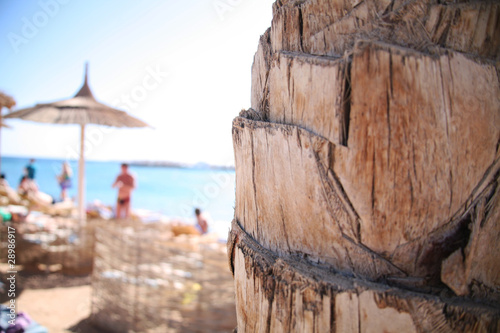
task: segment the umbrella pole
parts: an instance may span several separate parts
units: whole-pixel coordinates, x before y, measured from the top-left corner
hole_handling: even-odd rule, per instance
[[[3,107],[1,105],[0,107],[0,174],[1,172],[1,129],[3,125],[2,111]]]
[[[85,176],[84,153],[84,146],[85,126],[83,123],[81,126],[80,149],[79,165],[78,170],[79,168],[78,179],[78,218],[80,226],[84,226],[86,221],[85,202]]]
[[[0,121],[0,174],[1,172],[1,134],[2,120],[1,120]],[[1,119],[1,108],[0,109],[0,119]]]

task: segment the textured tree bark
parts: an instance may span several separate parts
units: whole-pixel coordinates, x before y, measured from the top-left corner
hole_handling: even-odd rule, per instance
[[[500,188],[498,184],[500,172],[500,5],[494,2],[444,3],[428,0],[400,1],[368,0],[281,0],[274,4],[272,26],[260,39],[252,70],[252,107],[233,121],[233,138],[236,166],[236,208],[229,244],[229,257],[235,280],[239,332],[500,332]]]

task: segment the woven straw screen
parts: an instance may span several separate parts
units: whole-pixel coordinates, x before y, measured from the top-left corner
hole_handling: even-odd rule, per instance
[[[233,280],[228,268],[225,245],[202,237],[186,236],[173,237],[166,232],[153,226],[110,226],[96,229],[96,241],[94,267],[92,282],[93,295],[91,320],[93,325],[113,332],[231,332],[236,325]]]

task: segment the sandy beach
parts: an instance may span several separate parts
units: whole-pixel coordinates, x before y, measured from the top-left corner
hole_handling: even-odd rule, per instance
[[[24,312],[50,332],[121,332],[126,327],[135,331],[154,332],[173,332],[194,331],[193,327],[202,327],[195,331],[229,332],[235,327],[234,300],[231,275],[228,269],[224,245],[211,236],[202,237],[191,234],[192,230],[189,226],[184,226],[165,224],[144,226],[141,222],[123,222],[90,220],[86,229],[89,235],[98,235],[94,242],[92,236],[86,236],[88,243],[83,251],[79,246],[72,248],[68,240],[74,237],[75,223],[70,219],[49,217],[44,215],[42,219],[30,219],[22,224],[14,224],[17,231],[17,257],[26,264],[16,266],[16,296],[17,312]],[[6,287],[9,267],[5,262],[0,267],[0,280]],[[0,302],[5,305],[10,301],[5,288],[0,293]],[[136,234],[141,239],[149,239],[144,247],[135,249],[133,244],[142,244],[135,239]],[[143,309],[157,313],[153,321]],[[142,253],[139,259],[134,255],[138,252]],[[89,269],[89,260],[95,267]],[[170,309],[165,313],[157,309]],[[210,322],[211,328],[203,322]],[[134,323],[129,321],[134,315]]]
[[[41,325],[47,328],[49,332],[86,332],[99,331],[94,328],[90,331],[84,328],[92,328],[85,321],[90,314],[90,303],[91,288],[89,284],[84,286],[70,287],[59,287],[48,289],[26,289],[20,296],[18,300],[19,310],[30,314],[31,318],[36,321]]]
[[[16,292],[16,297],[17,311],[27,313],[32,319],[52,332],[60,333],[65,332],[100,332],[97,329],[89,325],[86,320],[90,316],[91,302],[91,283],[90,276],[72,277],[65,276],[60,273],[47,273],[27,274],[22,271],[22,267],[20,265],[15,269],[21,269],[17,275]],[[4,283],[7,276],[8,266],[5,264],[0,264],[0,280]],[[8,298],[5,292],[1,292],[0,298],[5,306],[8,302]]]

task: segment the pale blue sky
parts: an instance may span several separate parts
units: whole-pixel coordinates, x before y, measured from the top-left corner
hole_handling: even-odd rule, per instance
[[[48,0],[32,1],[0,0],[0,89],[16,99],[18,108],[68,98],[74,95],[82,85],[84,62],[89,60],[89,82],[96,98],[103,103],[120,108],[152,125],[155,129],[115,129],[88,125],[86,159],[101,160],[163,160],[193,163],[201,161],[216,164],[231,164],[233,159],[231,135],[231,122],[241,109],[250,107],[251,68],[259,37],[271,24],[273,0],[148,0],[144,1],[130,0]],[[79,143],[79,127],[75,125],[57,126],[14,120],[6,120],[13,129],[1,130],[1,153],[10,156],[75,158]]]

